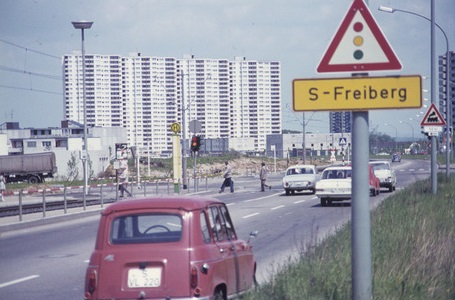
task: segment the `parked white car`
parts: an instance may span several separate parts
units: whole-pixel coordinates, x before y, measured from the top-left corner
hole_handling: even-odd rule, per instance
[[[379,179],[380,181],[380,187],[383,188],[388,188],[390,192],[395,191],[396,187],[397,180],[395,172],[393,170],[389,161],[370,161],[371,166],[372,165],[374,173]]]
[[[320,200],[321,206],[331,205],[332,201],[339,201],[348,200],[352,198],[352,170],[351,166],[335,166],[326,168],[323,172],[320,180],[316,184],[316,195]]]
[[[288,168],[282,180],[282,184],[287,196],[296,192],[300,192],[306,190],[310,190],[313,194],[315,191],[315,186],[316,182],[320,179],[320,175],[319,175],[315,166],[313,165],[295,165]]]

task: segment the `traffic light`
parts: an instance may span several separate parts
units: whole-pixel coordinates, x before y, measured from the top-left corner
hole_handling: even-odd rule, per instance
[[[193,136],[191,140],[191,151],[195,152],[199,151],[200,147],[200,137],[198,136]]]
[[[358,34],[354,37],[353,41],[354,45],[358,48],[353,52],[353,55],[354,59],[359,60],[361,60],[362,59],[364,55],[363,50],[359,47],[363,46],[364,42],[364,38],[361,34],[364,28],[364,26],[361,22],[357,22],[353,24],[353,30]]]

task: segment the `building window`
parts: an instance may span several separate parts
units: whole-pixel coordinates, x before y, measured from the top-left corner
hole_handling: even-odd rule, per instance
[[[36,148],[36,141],[27,141],[27,147],[30,148]]]
[[[49,141],[43,141],[42,144],[43,148],[48,149],[52,148],[51,147],[51,142]]]

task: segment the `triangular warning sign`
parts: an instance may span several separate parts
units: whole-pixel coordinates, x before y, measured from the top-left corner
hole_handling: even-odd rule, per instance
[[[442,116],[437,108],[434,103],[432,103],[424,117],[420,124],[422,126],[444,126],[447,124],[446,123]]]
[[[317,68],[317,72],[356,72],[371,71],[400,70],[402,66],[373,17],[369,9],[365,4],[363,0],[354,0],[326,52]]]

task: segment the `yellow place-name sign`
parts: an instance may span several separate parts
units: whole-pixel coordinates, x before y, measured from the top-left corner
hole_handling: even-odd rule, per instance
[[[293,107],[294,111],[316,111],[351,110],[355,111],[359,110],[382,109],[397,109],[420,108],[422,105],[422,96],[421,77],[417,75],[409,76],[369,77],[333,78],[311,79],[295,79],[293,82]]]

